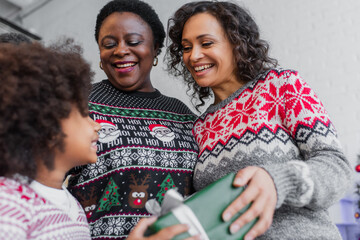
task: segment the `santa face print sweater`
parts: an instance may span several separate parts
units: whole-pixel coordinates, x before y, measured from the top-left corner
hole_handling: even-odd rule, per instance
[[[46,240],[50,239],[63,240],[84,240],[91,239],[87,220],[84,212],[79,203],[77,207],[77,218],[73,220],[66,212],[39,195],[27,184],[23,184],[18,181],[0,176],[0,239],[15,240]]]
[[[77,198],[84,208],[89,222],[93,239],[121,239],[126,237],[141,217],[150,216],[145,208],[145,204],[148,199],[157,199],[161,204],[165,191],[176,187],[181,194],[186,195],[193,193],[192,182],[193,169],[197,160],[198,148],[192,133],[193,122],[197,118],[183,103],[176,99],[164,96],[158,91],[150,93],[136,92],[122,92],[113,87],[107,79],[93,85],[89,106],[90,116],[100,124],[98,148],[98,159],[96,163],[81,167],[72,171],[72,176],[69,182],[69,190]]]
[[[331,223],[328,213],[327,208],[340,199],[347,189],[351,172],[348,162],[345,158],[337,138],[334,127],[324,107],[314,92],[295,71],[274,69],[266,73],[242,87],[227,99],[216,105],[210,106],[207,110],[194,124],[193,132],[200,149],[198,161],[195,168],[194,177],[194,185],[196,190],[200,190],[212,182],[231,172],[235,172],[248,166],[260,166],[270,174],[275,184],[277,192],[277,203],[273,222],[270,228],[260,239],[341,239],[335,225]]]

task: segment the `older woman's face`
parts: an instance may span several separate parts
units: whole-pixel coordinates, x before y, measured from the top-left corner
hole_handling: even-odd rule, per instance
[[[136,91],[149,92],[154,91],[150,79],[150,72],[157,49],[154,47],[154,43],[152,31],[149,25],[140,17],[134,13],[126,12],[121,13],[115,12],[108,16],[103,22],[100,29],[98,43],[100,51],[100,56],[103,69],[111,83],[117,88],[124,91]]]
[[[235,87],[234,91],[238,89],[239,82],[238,82],[235,74],[236,70],[236,66],[233,51],[233,47],[227,38],[222,26],[214,16],[208,13],[200,13],[193,16],[187,20],[184,26],[182,36],[183,56],[183,60],[186,66],[199,86],[204,87],[211,87],[216,95],[216,89],[225,87],[230,89]]]

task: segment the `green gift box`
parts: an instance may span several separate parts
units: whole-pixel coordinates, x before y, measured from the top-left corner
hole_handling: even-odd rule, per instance
[[[227,222],[223,221],[221,216],[226,207],[232,202],[244,191],[244,187],[240,187],[236,188],[232,186],[235,173],[231,173],[215,182],[214,182],[185,200],[183,203],[191,209],[210,240],[228,240],[243,239],[245,235],[252,227],[256,223],[257,219],[253,220],[244,226],[237,232],[235,234],[231,234],[229,230],[231,223],[235,220],[250,207],[250,204],[245,207],[239,212],[233,216],[231,220]],[[159,231],[164,228],[180,223],[180,222],[172,210],[164,215],[159,217],[157,221],[148,228],[147,235],[151,235]],[[179,240],[192,236],[188,232],[178,235],[172,239]],[[183,208],[180,212],[186,212]],[[190,217],[190,219],[194,219],[195,217]],[[186,213],[184,215],[192,215]]]

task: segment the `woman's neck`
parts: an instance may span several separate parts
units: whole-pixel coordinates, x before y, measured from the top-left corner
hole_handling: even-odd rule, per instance
[[[219,87],[213,87],[211,88],[214,94],[214,105],[215,105],[225,100],[226,99],[243,86],[244,86],[244,83],[239,82],[241,81],[235,81],[237,82],[233,82],[230,84],[222,85]]]

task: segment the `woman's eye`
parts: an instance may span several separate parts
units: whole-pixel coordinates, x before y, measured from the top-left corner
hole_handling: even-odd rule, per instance
[[[117,45],[114,43],[107,43],[102,45],[104,46],[103,47],[107,49],[109,49],[114,47]]]
[[[191,50],[191,47],[187,46],[183,46],[182,49],[183,47],[183,52],[187,52]]]
[[[142,42],[140,41],[129,41],[128,44],[130,46],[136,46],[140,44]]]
[[[208,47],[212,45],[214,43],[212,42],[206,42],[202,43],[203,48],[204,47]]]

